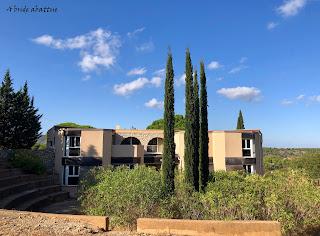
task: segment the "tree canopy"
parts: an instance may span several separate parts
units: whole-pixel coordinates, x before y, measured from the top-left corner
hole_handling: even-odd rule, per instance
[[[175,124],[174,126],[175,130],[184,130],[185,128],[185,119],[183,115],[177,115],[179,114],[175,115]],[[161,118],[161,119],[156,120],[151,123],[146,129],[164,129],[164,119]]]

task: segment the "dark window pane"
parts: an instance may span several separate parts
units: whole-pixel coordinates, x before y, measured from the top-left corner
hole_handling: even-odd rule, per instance
[[[71,185],[78,185],[79,181],[79,177],[68,177],[68,184]]]
[[[73,166],[69,166],[69,175],[73,175]]]
[[[247,148],[250,148],[250,140],[247,140]]]
[[[245,148],[245,140],[242,140],[242,148]]]
[[[69,156],[80,156],[80,148],[69,148]]]
[[[80,137],[76,137],[76,146],[79,147],[80,145]]]
[[[243,156],[251,156],[251,150],[243,150]]]
[[[75,166],[74,169],[75,167],[74,171],[74,175],[79,175],[79,166]]]
[[[157,145],[157,140],[158,139],[154,138],[150,140],[148,144],[149,145]]]
[[[74,140],[75,142],[74,137],[70,137],[69,140],[70,140],[69,143],[70,141],[69,147],[74,147],[75,143]]]

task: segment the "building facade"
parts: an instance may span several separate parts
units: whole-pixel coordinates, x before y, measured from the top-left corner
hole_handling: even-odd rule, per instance
[[[159,169],[161,165],[163,145],[163,130],[109,129],[92,129],[72,128],[55,126],[47,132],[47,148],[54,149],[55,157],[55,171],[59,176],[62,185],[67,186],[77,186],[79,182],[79,177],[94,166],[115,166],[126,165],[131,168],[137,164],[144,164],[148,166],[153,166]],[[209,143],[209,170],[222,170],[226,171],[233,170],[243,170],[249,173],[254,173],[263,174],[262,133],[258,130],[235,130],[231,131],[208,131]],[[179,169],[182,169],[184,165],[184,131],[176,131],[174,139],[176,146],[176,164]]]

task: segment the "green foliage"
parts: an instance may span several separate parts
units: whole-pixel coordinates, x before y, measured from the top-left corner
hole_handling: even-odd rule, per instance
[[[208,107],[207,99],[207,95],[206,78],[204,64],[202,61],[200,64],[200,116],[199,147],[199,188],[203,191],[205,188],[207,184],[209,175],[209,169],[208,146],[208,141],[209,143],[208,134],[208,118],[207,105]]]
[[[28,173],[41,175],[45,173],[46,169],[43,163],[39,157],[33,154],[31,150],[15,150],[9,159],[10,164],[14,167],[16,168],[20,168],[24,171]]]
[[[185,119],[183,115],[180,115],[178,114],[174,116],[174,129],[177,130],[184,130],[185,128]],[[147,126],[146,130],[147,129],[164,129],[164,119],[160,119],[153,121],[151,125]]]
[[[172,194],[174,190],[174,180],[175,158],[175,154],[174,131],[175,123],[174,116],[174,74],[172,60],[172,55],[169,51],[166,69],[165,93],[164,104],[164,143],[163,147],[162,170],[162,183],[164,190],[167,194]]]
[[[160,201],[162,197],[161,178],[160,173],[154,169],[142,166],[139,166],[131,170],[125,167],[113,170],[109,169],[95,169],[89,172],[89,176],[85,178],[81,181],[80,202],[85,213],[92,215],[106,215],[110,217],[112,228],[119,227],[125,227],[133,229],[136,223],[136,219],[140,217],[155,217],[157,214]]]
[[[215,172],[214,178],[210,179],[204,192],[194,191],[194,187],[184,181],[184,174],[176,174],[174,195],[163,195],[161,190],[161,178],[160,173],[148,167],[139,166],[135,169],[120,168],[113,171],[109,169],[95,169],[81,182],[82,186],[80,200],[85,212],[89,214],[110,216],[112,226],[133,228],[138,217],[159,217],[183,219],[197,219],[202,220],[206,219],[219,220],[273,220],[281,222],[282,232],[287,235],[311,235],[320,230],[320,219],[318,214],[320,207],[320,189],[315,186],[312,181],[304,171],[287,169],[274,171],[264,176],[254,175],[247,175],[243,172]]]
[[[297,170],[301,169],[305,171],[312,179],[319,179],[320,177],[320,157],[318,156],[311,155],[311,156],[308,155],[303,157],[285,158],[270,156],[264,158],[264,166],[265,170],[267,173],[271,171],[282,169],[297,169]]]
[[[276,156],[285,158],[298,157],[320,157],[320,148],[276,148],[264,147],[263,150],[264,156]]]
[[[45,150],[47,147],[47,145],[42,143],[37,143],[33,145],[31,149],[34,150]]]
[[[193,159],[194,163],[193,165],[194,171],[193,169],[194,182],[195,190],[199,192],[199,133],[200,129],[199,124],[199,89],[197,76],[197,72],[196,69],[194,73],[194,77],[193,82],[194,80],[193,89],[194,109],[193,129],[194,135],[194,155]]]
[[[240,109],[237,122],[237,129],[245,129],[243,115],[242,116],[242,112]]]
[[[93,126],[87,125],[81,125],[76,123],[70,122],[65,122],[55,125],[58,126],[72,128],[94,128]]]
[[[194,148],[195,140],[195,133],[193,129],[194,128],[195,114],[194,98],[193,85],[193,72],[191,58],[189,49],[186,50],[185,75],[186,73],[185,82],[185,127],[184,144],[185,142],[184,149],[184,171],[185,179],[186,183],[190,185],[195,187],[194,176],[194,162],[195,146]]]
[[[4,79],[0,87],[0,148],[13,149],[28,149],[32,147],[37,141],[40,136],[41,125],[40,120],[42,115],[38,114],[38,109],[34,107],[34,98],[29,96],[27,81],[24,85],[23,88],[15,92],[13,88],[11,77],[8,70],[5,75]]]

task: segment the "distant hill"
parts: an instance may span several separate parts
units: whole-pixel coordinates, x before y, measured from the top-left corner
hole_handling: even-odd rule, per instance
[[[303,157],[316,156],[320,157],[320,148],[274,148],[265,147],[263,150],[264,157],[270,156],[286,158],[295,157]]]

